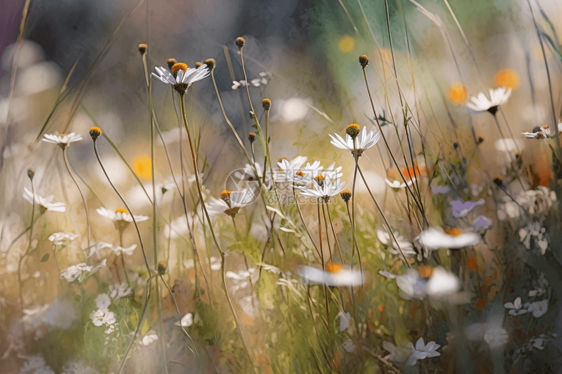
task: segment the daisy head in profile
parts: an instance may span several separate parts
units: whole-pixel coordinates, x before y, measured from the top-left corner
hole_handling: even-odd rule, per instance
[[[126,229],[133,220],[133,216],[126,210],[121,208],[117,208],[114,212],[105,208],[98,208],[96,211],[102,216],[114,222],[116,228],[121,232]],[[140,222],[148,220],[148,216],[135,215],[134,218],[136,222]]]
[[[466,104],[468,108],[476,112],[488,112],[495,116],[499,106],[505,104],[509,99],[511,95],[511,88],[502,87],[495,89],[489,89],[489,99],[485,94],[481,92],[477,96],[473,96],[470,101]]]
[[[343,189],[345,185],[345,182],[341,182],[338,178],[327,178],[322,175],[317,175],[314,179],[312,186],[295,186],[300,189],[302,195],[308,197],[320,199],[324,201],[324,202],[328,202],[332,196],[338,195]]]
[[[419,243],[428,250],[437,250],[441,248],[456,249],[473,246],[479,243],[482,239],[480,235],[474,232],[464,232],[456,228],[451,228],[444,230],[440,228],[430,228],[421,232],[419,236]]]
[[[171,66],[169,71],[163,67],[155,67],[156,73],[152,73],[152,75],[164,83],[173,86],[176,91],[181,94],[185,93],[188,87],[192,85],[192,84],[208,77],[210,74],[207,64],[203,64],[197,68],[189,68],[186,63],[176,62]]]
[[[212,197],[210,202],[206,204],[208,212],[211,216],[217,216],[223,213],[232,217],[234,217],[240,210],[242,208],[255,200],[255,194],[249,189],[243,189],[245,190],[238,191],[224,190],[221,194],[221,198],[217,199]]]
[[[80,141],[83,139],[81,135],[73,133],[68,134],[45,134],[42,140],[45,142],[58,145],[63,149],[70,145],[71,143]]]
[[[543,125],[545,126],[538,127],[538,126],[533,129],[532,132],[522,132],[522,135],[526,136],[527,138],[534,139],[544,139],[551,138],[555,136],[547,125]],[[561,135],[562,133],[562,122],[558,123],[558,130]]]
[[[361,129],[359,125],[355,124],[347,125],[346,131],[345,140],[337,133],[333,135],[329,134],[331,139],[331,144],[340,149],[348,149],[354,157],[360,157],[364,151],[376,145],[381,136],[380,130],[373,130],[367,131],[365,126]]]
[[[42,197],[38,195],[33,193],[24,186],[24,192],[23,196],[25,200],[32,204],[35,203],[39,208],[40,213],[42,214],[48,211],[61,212],[66,212],[65,204],[61,202],[52,202],[54,198],[53,195],[46,197]]]
[[[314,267],[308,266],[300,266],[296,273],[308,283],[313,284],[322,284],[335,287],[353,287],[362,285],[364,282],[361,272],[353,270],[338,263],[333,263],[325,265],[325,270]]]

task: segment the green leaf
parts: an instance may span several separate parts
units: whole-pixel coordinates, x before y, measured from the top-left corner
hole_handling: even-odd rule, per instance
[[[50,256],[50,254],[49,253],[45,253],[40,260],[41,263],[47,262],[49,260]]]

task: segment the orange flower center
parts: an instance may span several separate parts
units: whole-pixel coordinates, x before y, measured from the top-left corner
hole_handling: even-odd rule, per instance
[[[128,214],[128,211],[122,208],[118,208],[115,210],[115,214],[116,213]]]
[[[174,73],[178,73],[180,69],[181,70],[185,73],[188,67],[187,64],[183,63],[176,63],[172,66],[171,71]]]
[[[60,134],[60,137],[65,137],[68,135],[66,134]]]
[[[221,199],[224,199],[222,200],[229,198],[232,192],[231,190],[223,190],[221,193]]]
[[[298,176],[305,178],[303,177],[305,177],[305,173],[301,171],[297,171],[295,174]]]
[[[424,278],[430,278],[433,272],[433,267],[428,265],[421,265],[418,269],[418,271],[421,277]]]
[[[445,233],[451,236],[457,236],[461,235],[462,232],[458,229],[455,228],[445,229]]]
[[[461,104],[465,102],[467,98],[467,89],[461,84],[453,84],[449,89],[448,94],[449,98],[452,102],[457,104]]]
[[[341,264],[335,263],[331,263],[333,264],[327,264],[325,267],[325,269],[329,272],[334,274],[337,273],[342,270],[343,266]]]

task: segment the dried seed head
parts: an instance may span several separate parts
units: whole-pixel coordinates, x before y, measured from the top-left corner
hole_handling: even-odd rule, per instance
[[[350,200],[352,196],[351,191],[350,191],[346,189],[340,192],[340,196],[346,203]]]
[[[148,47],[147,44],[146,44],[143,43],[138,45],[138,49],[141,54],[142,55],[146,53]]]
[[[262,100],[262,105],[265,110],[270,110],[271,106],[271,102],[268,98]]]
[[[232,192],[231,190],[223,190],[221,193],[221,199],[225,200],[229,199]]]
[[[157,268],[159,276],[160,275],[164,275],[166,273],[167,269],[167,263],[163,261],[162,261],[158,263],[158,268]]]
[[[244,47],[245,43],[245,39],[241,37],[237,37],[235,42],[239,49],[242,49]]]
[[[360,132],[360,126],[357,124],[351,124],[347,126],[346,130],[346,134],[350,136],[352,138],[356,138],[357,136]]]
[[[206,64],[210,71],[212,71],[214,68],[216,64],[216,61],[212,58],[208,58],[210,59],[207,59],[203,62]]]
[[[195,64],[195,68],[198,68],[202,66],[202,63],[200,62],[196,62]]]
[[[359,58],[359,62],[363,69],[364,68],[369,64],[369,58],[365,55],[360,55]]]
[[[173,66],[177,63],[177,60],[174,58],[169,58],[167,61],[168,68],[171,70]]]
[[[95,126],[90,128],[89,133],[91,137],[94,141],[102,134],[102,129],[96,126]]]
[[[501,187],[503,184],[503,180],[501,176],[497,175],[498,176],[494,177],[493,181],[497,186]]]
[[[256,138],[256,134],[254,132],[250,132],[248,135],[248,138],[251,143],[253,143],[254,142]]]
[[[28,167],[27,174],[29,179],[32,180],[33,180],[35,174],[35,170],[34,169],[30,167],[29,169]]]
[[[177,63],[173,65],[171,69],[172,73],[176,74],[181,70],[185,73],[188,67],[188,65],[184,63]]]

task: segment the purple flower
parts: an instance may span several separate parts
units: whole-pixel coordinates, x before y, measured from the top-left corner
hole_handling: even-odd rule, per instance
[[[487,217],[483,216],[478,216],[472,223],[472,225],[477,232],[482,232],[487,230],[492,227],[493,223],[493,221]]]
[[[447,194],[451,190],[450,186],[446,185],[444,186],[433,186],[432,189],[433,194]]]
[[[457,218],[464,217],[477,206],[482,205],[483,205],[485,200],[481,199],[475,202],[470,201],[464,202],[460,201],[451,201],[451,205],[453,209],[453,216]]]

